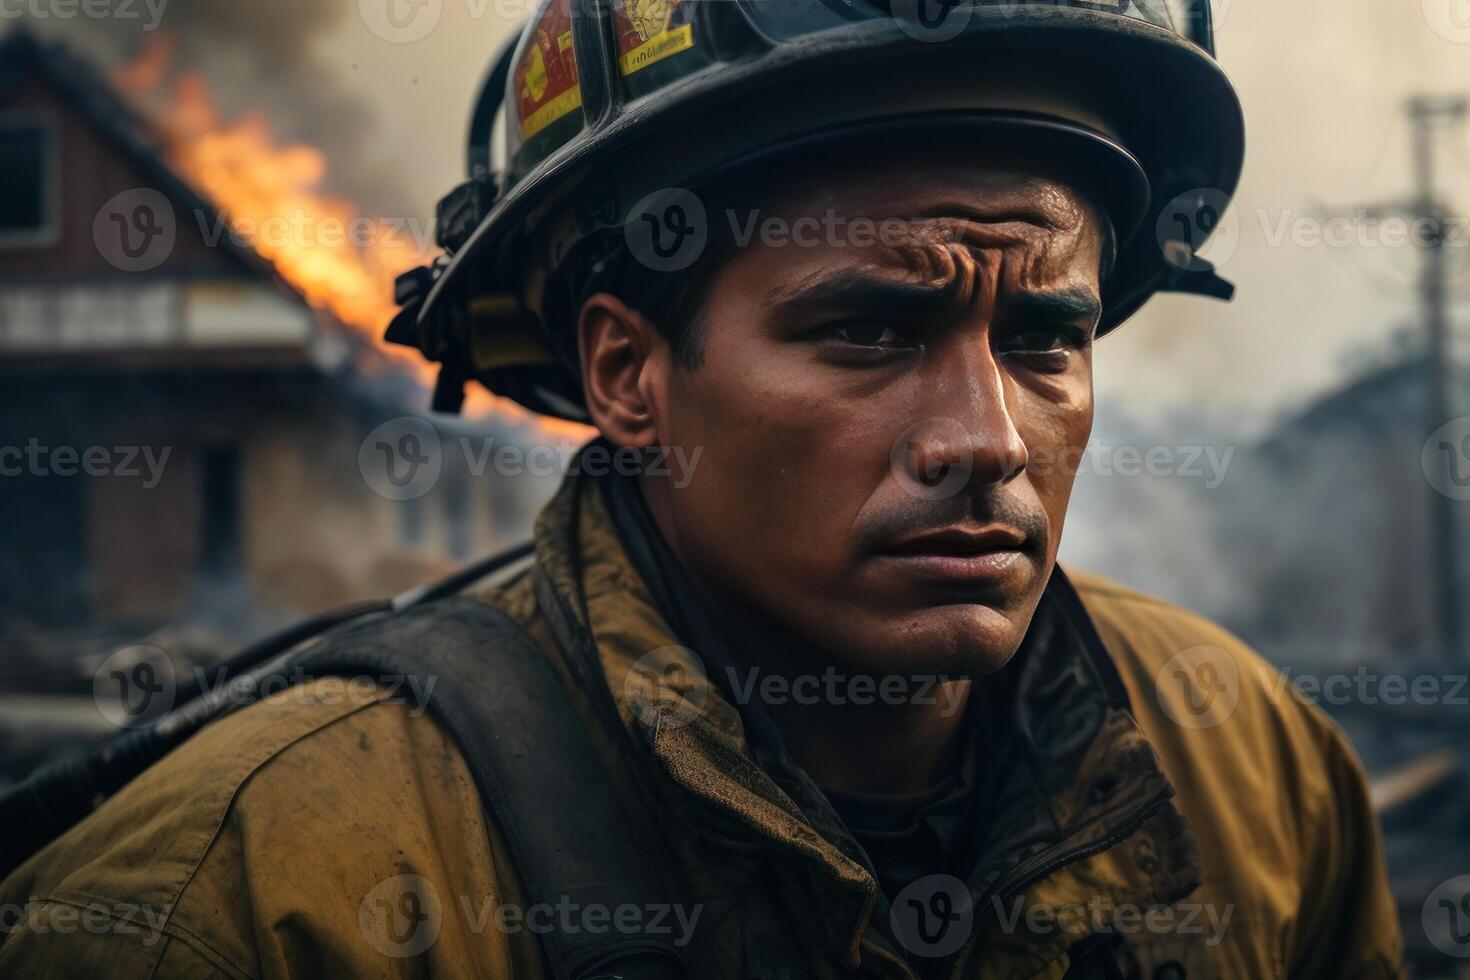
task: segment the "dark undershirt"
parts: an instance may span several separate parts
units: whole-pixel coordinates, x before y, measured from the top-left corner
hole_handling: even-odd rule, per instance
[[[907,885],[927,875],[944,874],[967,878],[988,829],[986,800],[993,797],[1000,773],[985,761],[996,758],[1004,715],[992,692],[984,692],[969,705],[959,737],[964,740],[954,766],[935,785],[919,793],[896,796],[868,794],[821,787],[846,826],[870,857],[885,895],[892,901]]]
[[[821,787],[846,826],[871,859],[883,891],[891,901],[910,883],[930,874],[955,873],[959,852],[966,849],[971,838],[969,816],[974,812],[976,799],[972,774],[958,769],[935,786],[921,793],[902,796],[872,795]]]

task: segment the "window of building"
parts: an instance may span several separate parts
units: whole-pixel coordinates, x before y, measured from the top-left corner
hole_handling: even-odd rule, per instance
[[[241,523],[241,465],[240,454],[237,447],[226,445],[207,448],[202,454],[200,472],[200,501],[202,506],[199,553],[200,570],[206,577],[225,579],[238,575],[243,565]]]
[[[0,116],[0,173],[5,175],[0,184],[0,245],[35,245],[53,242],[58,234],[59,171],[56,128],[46,120],[32,116]]]

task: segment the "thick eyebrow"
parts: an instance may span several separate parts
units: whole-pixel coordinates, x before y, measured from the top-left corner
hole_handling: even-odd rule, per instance
[[[1011,294],[1004,302],[1005,317],[1022,322],[1065,323],[1086,320],[1097,322],[1103,313],[1101,300],[1094,291],[1085,287],[1078,287],[1071,289],[1048,292],[1027,292]]]
[[[935,314],[954,309],[960,285],[959,280],[938,284],[929,284],[898,281],[855,269],[839,269],[816,275],[772,294],[768,300],[768,308],[775,316],[794,318],[821,313],[848,312],[890,316]]]

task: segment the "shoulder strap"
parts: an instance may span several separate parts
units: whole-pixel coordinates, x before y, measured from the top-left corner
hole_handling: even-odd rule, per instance
[[[599,906],[611,912],[630,903],[644,910],[667,906],[669,899],[638,852],[620,807],[587,731],[546,654],[511,616],[485,602],[456,596],[403,613],[352,624],[301,655],[298,662],[306,676],[369,675],[421,679],[403,690],[429,691],[424,707],[449,733],[462,752],[485,805],[504,832],[529,903],[551,908]],[[541,938],[556,980],[586,980],[613,976],[636,980],[671,980],[684,975],[678,950],[669,935],[609,928],[605,933],[552,931]]]
[[[522,560],[535,549],[529,542],[478,561],[442,580],[417,587],[389,601],[376,600],[356,603],[325,612],[254,642],[219,665],[215,690],[206,692],[200,683],[181,682],[175,694],[176,708],[149,725],[116,735],[87,749],[44,764],[18,784],[0,791],[0,879],[7,875],[92,813],[131,781],[206,726],[254,700],[260,691],[253,680],[283,663],[289,667],[293,654],[302,644],[375,614],[409,610],[463,591],[467,587]]]

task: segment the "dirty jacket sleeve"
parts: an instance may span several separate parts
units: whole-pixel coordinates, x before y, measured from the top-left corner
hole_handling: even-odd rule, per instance
[[[330,679],[302,686],[212,725],[122,791],[93,816],[31,859],[0,885],[0,977],[184,980],[220,976],[246,980],[329,977],[535,977],[538,958],[533,939],[496,927],[500,906],[519,901],[512,870],[497,865],[498,831],[487,819],[465,762],[438,726],[405,705]]]
[[[1332,978],[1382,978],[1403,976],[1399,923],[1387,876],[1384,851],[1378,823],[1371,805],[1367,776],[1343,733],[1314,706],[1303,707],[1318,721],[1321,763],[1333,789],[1314,825],[1317,841],[1305,858],[1306,879],[1321,884],[1308,892],[1301,910],[1301,921],[1294,937],[1291,977]]]
[[[1363,980],[1404,977],[1403,945],[1377,820],[1371,805],[1367,777],[1346,736],[1318,705],[1309,702],[1289,679],[1228,631],[1193,614],[1100,578],[1068,570],[1129,690],[1132,709],[1177,789],[1177,801],[1201,842],[1205,883],[1192,900],[1231,910],[1230,939],[1255,949],[1274,975],[1294,978]],[[1211,719],[1190,719],[1183,705],[1191,695],[1174,679],[1207,662],[1223,680],[1227,700]]]

